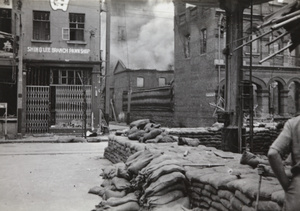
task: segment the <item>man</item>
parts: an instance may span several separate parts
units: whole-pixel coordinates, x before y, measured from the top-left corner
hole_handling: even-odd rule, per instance
[[[288,120],[285,124],[281,133],[280,134],[271,146],[268,153],[268,156],[271,167],[279,181],[282,187],[285,192],[285,200],[283,210],[288,211],[293,211],[300,210],[300,116],[297,116]],[[291,181],[285,172],[283,161],[282,157],[286,157],[290,152],[291,154],[292,167],[291,171],[293,175]]]

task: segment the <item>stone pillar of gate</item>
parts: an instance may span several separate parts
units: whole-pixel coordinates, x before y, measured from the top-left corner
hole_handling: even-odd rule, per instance
[[[288,112],[288,96],[289,90],[283,89],[284,90],[280,90],[280,115],[284,116],[288,116],[289,115]]]
[[[100,111],[102,103],[101,102],[101,78],[100,69],[100,65],[98,66],[95,65],[93,68],[92,75],[92,101],[91,108],[93,115],[92,114],[93,119],[91,123],[93,124],[92,127],[93,128],[98,129],[100,126]]]
[[[269,90],[265,90],[259,89],[261,90],[256,90],[257,95],[257,99],[258,107],[256,109],[256,113],[257,117],[261,117],[266,116],[269,112],[269,97],[270,95]]]

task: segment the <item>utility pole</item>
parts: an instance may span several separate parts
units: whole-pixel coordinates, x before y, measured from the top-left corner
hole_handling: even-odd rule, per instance
[[[110,0],[106,0],[106,45],[105,70],[105,112],[105,118],[107,122],[107,125],[109,125],[109,118],[110,96],[110,85],[109,81],[110,67],[110,34],[111,16],[111,2]]]

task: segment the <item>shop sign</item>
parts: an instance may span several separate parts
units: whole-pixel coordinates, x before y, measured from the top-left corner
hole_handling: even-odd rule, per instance
[[[62,54],[88,54],[90,53],[90,49],[76,48],[65,48],[47,47],[27,47],[27,52],[30,53],[45,53]]]
[[[50,0],[50,4],[53,10],[60,10],[67,11],[67,7],[68,7],[69,0]]]
[[[0,0],[0,8],[11,9],[12,9],[12,0]]]

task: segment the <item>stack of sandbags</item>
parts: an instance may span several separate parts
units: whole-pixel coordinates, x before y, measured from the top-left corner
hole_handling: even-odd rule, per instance
[[[168,134],[164,129],[160,128],[160,124],[156,124],[151,121],[152,120],[146,119],[141,119],[143,120],[138,120],[131,123],[130,125],[130,129],[125,133],[130,140],[137,140],[142,143],[162,143],[175,142],[177,141],[176,137],[168,135]]]
[[[144,210],[162,210],[175,209],[181,207],[189,208],[190,203],[187,194],[186,185],[187,181],[185,175],[185,170],[176,159],[166,156],[159,152],[152,152],[146,149],[137,152],[128,157],[125,163],[121,162],[105,168],[103,171],[102,176],[104,180],[100,188],[93,188],[94,192],[102,197],[103,201],[98,205],[96,207],[95,211],[106,210],[130,210],[132,211],[141,209]]]
[[[145,147],[140,144],[133,144],[125,137],[120,137],[120,136],[116,138],[116,136],[109,136],[109,140],[108,145],[105,149],[104,153],[104,157],[109,160],[113,163],[124,162],[126,162],[127,158],[131,155],[135,153],[144,149]]]
[[[239,210],[246,211],[255,210],[256,202],[256,197],[258,193],[258,184],[259,176],[253,172],[245,169],[240,178],[235,175],[237,174],[230,174],[225,167],[218,167],[217,168],[196,170],[187,171],[186,175],[190,182],[190,198],[192,207],[197,207],[203,210],[213,210],[222,211]],[[261,185],[259,202],[258,206],[258,210],[280,210],[283,202],[283,193],[277,180],[269,178],[267,178],[262,181]],[[244,175],[246,172],[251,174]]]

